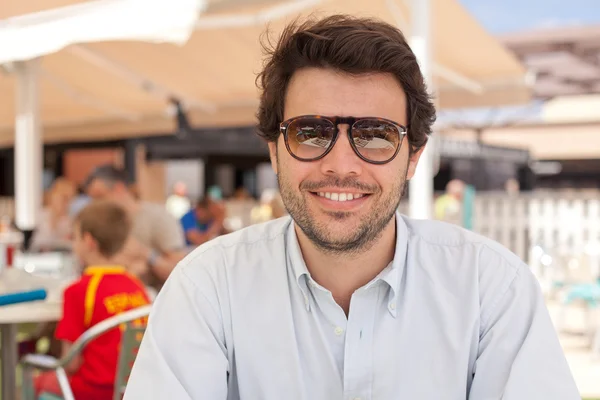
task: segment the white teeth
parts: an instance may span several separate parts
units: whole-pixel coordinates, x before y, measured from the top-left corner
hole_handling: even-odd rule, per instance
[[[319,197],[324,197],[331,200],[343,202],[344,201],[348,201],[360,198],[364,196],[364,194],[341,193],[320,192],[318,192]]]

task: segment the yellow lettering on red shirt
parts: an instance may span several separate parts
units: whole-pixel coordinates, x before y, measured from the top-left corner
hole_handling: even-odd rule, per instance
[[[104,304],[108,313],[113,315],[118,314],[129,309],[139,307],[148,304],[146,298],[143,293],[139,292],[133,293],[120,293],[109,296],[104,299]]]

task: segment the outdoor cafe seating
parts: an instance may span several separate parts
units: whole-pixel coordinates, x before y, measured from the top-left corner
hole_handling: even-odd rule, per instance
[[[48,400],[63,399],[68,400],[73,398],[63,367],[72,357],[82,351],[89,342],[112,328],[119,326],[123,328],[119,362],[115,384],[114,399],[121,399],[124,393],[125,385],[144,331],[144,326],[135,322],[149,314],[151,306],[145,306],[115,316],[92,327],[79,338],[68,355],[60,360],[47,355],[35,354],[28,355],[19,360],[19,339],[23,338],[34,325],[59,321],[62,314],[62,291],[77,278],[75,263],[72,255],[68,252],[27,253],[18,250],[19,237],[9,237],[5,234],[0,236],[0,364],[2,368],[0,400],[34,399],[32,379],[35,370],[55,370],[58,376],[63,396],[59,397],[43,393],[38,399]],[[17,395],[21,385],[21,397]]]

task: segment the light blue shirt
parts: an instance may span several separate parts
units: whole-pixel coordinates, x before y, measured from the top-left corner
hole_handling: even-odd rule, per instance
[[[576,400],[580,399],[538,285],[528,267],[514,255],[496,243],[452,225],[431,221],[416,221],[397,214],[397,240],[394,261],[373,280],[352,295],[348,319],[328,291],[312,280],[303,260],[290,217],[250,227],[200,246],[179,264],[156,299],[147,330],[126,391],[125,399],[272,400],[493,400]]]

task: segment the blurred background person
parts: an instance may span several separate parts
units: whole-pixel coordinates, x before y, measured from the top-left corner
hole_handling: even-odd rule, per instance
[[[223,219],[219,215],[215,215],[213,202],[210,198],[206,197],[199,200],[194,208],[183,215],[180,221],[185,234],[187,244],[190,246],[198,246],[224,233]]]
[[[519,181],[513,178],[511,178],[506,181],[504,185],[505,192],[510,196],[516,196],[519,194],[520,190],[520,186]]]
[[[251,200],[252,196],[249,192],[244,186],[237,187],[233,195],[233,199],[236,200],[242,201],[247,200]]]
[[[85,188],[82,184],[77,187],[77,192],[75,197],[72,200],[69,206],[69,214],[72,219],[86,206],[87,206],[90,201],[89,196],[85,192]]]
[[[288,215],[288,213],[284,205],[283,201],[279,192],[277,191],[274,195],[270,202],[271,208],[272,218],[275,219],[283,217],[287,215]]]
[[[261,195],[260,204],[254,207],[251,212],[251,219],[252,223],[260,223],[279,218],[287,214],[279,193],[276,189],[265,189]]]
[[[188,196],[186,183],[180,181],[175,183],[173,189],[173,193],[167,198],[165,206],[166,206],[168,212],[176,218],[179,219],[183,217],[187,213],[191,210],[191,202]]]
[[[130,191],[126,172],[111,165],[104,165],[97,168],[91,173],[86,182],[86,192],[93,199],[107,199],[116,202],[124,208],[132,220],[132,228],[130,237],[118,259],[120,263],[128,267],[130,271],[141,278],[145,284],[158,290],[166,280],[174,267],[186,254],[184,233],[178,221],[160,204],[137,200]]]
[[[446,192],[435,200],[435,219],[450,222],[459,222],[461,213],[463,195],[465,188],[465,183],[457,179],[449,181],[446,187]]]
[[[209,201],[208,207],[212,215],[217,222],[222,228],[221,234],[229,233],[230,230],[226,227],[226,221],[228,214],[223,197],[222,189],[216,185],[212,185],[208,190],[207,197]]]
[[[40,251],[67,250],[71,248],[72,230],[72,220],[69,211],[70,205],[75,196],[76,191],[75,184],[64,178],[58,178],[54,182],[46,195],[46,200],[43,208],[40,213],[39,222],[33,234],[31,244],[29,248],[32,251]]]

